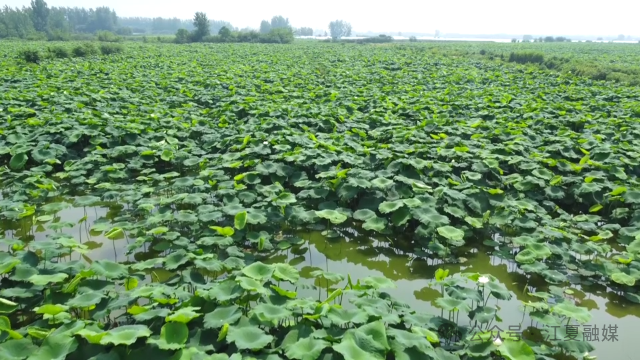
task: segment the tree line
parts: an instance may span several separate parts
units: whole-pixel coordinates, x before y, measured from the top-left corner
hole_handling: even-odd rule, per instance
[[[74,34],[92,34],[102,31],[108,31],[121,35],[144,34],[173,34],[182,29],[188,31],[195,31],[194,21],[175,18],[118,17],[115,11],[108,7],[87,8],[71,7],[49,7],[45,0],[31,0],[30,6],[26,6],[13,8],[6,5],[0,9],[0,38],[16,38],[38,40],[46,39],[53,40],[67,40]],[[259,33],[267,34],[273,29],[290,29],[293,35],[308,36],[313,35],[313,29],[307,27],[295,28],[290,25],[288,20],[281,16],[275,16],[269,21],[262,21],[269,26],[261,24]],[[232,32],[255,32],[251,29],[240,29],[233,27],[231,23],[221,20],[208,20],[209,34],[217,34],[224,28]]]

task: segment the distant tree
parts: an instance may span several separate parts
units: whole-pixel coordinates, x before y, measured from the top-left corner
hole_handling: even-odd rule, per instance
[[[598,37],[597,40],[597,41],[601,41],[604,39],[602,37]]]
[[[43,0],[31,0],[31,18],[33,22],[33,25],[36,31],[45,32],[48,30],[48,23],[50,12],[47,3]]]
[[[515,38],[514,38],[510,41],[513,43],[517,43],[518,40]]]
[[[97,7],[90,15],[90,19],[85,28],[88,32],[107,31],[113,32],[116,28],[117,24],[117,16],[116,12],[112,10],[108,7]]]
[[[210,20],[210,31],[212,34],[216,34],[224,27],[228,28],[230,31],[234,31],[234,28],[232,24],[227,21],[217,20]]]
[[[625,35],[621,34],[619,36],[618,34],[617,40],[621,40],[621,41],[625,40]],[[35,27],[35,24],[34,25]]]
[[[434,36],[435,38],[439,38],[441,34],[440,31],[441,30],[436,30]]]
[[[175,42],[179,44],[189,43],[190,34],[188,30],[186,29],[178,29],[178,30],[175,35]]]
[[[313,36],[313,29],[309,27],[302,27],[295,30],[294,33],[299,36]]]
[[[548,36],[544,38],[544,42],[554,42],[555,40],[553,36]]]
[[[410,42],[416,42],[418,41],[416,37],[417,36],[411,36],[409,39]]]
[[[260,33],[265,34],[269,33],[271,30],[271,25],[269,21],[265,20],[263,20],[260,25]]]
[[[218,35],[225,41],[229,40],[231,38],[232,34],[230,29],[225,26],[219,30]]]
[[[133,34],[133,32],[132,28],[128,27],[121,27],[116,30],[116,34],[124,36],[129,36]]]
[[[195,29],[192,36],[194,41],[198,42],[202,40],[206,36],[210,36],[210,23],[207,16],[204,12],[196,12],[193,21],[193,25]]]
[[[291,26],[289,22],[289,19],[279,15],[278,16],[274,16],[271,20],[270,27],[271,25],[271,29],[286,28],[291,28]]]
[[[352,31],[352,27],[350,23],[342,20],[336,20],[329,23],[329,29],[332,39],[336,40],[341,38],[350,36]]]
[[[524,41],[522,42],[529,42],[533,40],[533,36],[529,35],[524,35],[522,40]]]

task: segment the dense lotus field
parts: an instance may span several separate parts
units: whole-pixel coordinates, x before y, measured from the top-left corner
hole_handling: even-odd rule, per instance
[[[637,282],[640,277],[640,92],[637,87],[624,87],[471,59],[439,57],[419,46],[308,45],[128,45],[125,54],[98,58],[46,61],[39,65],[14,64],[11,54],[26,44],[3,46],[0,73],[0,220],[13,225],[0,240],[0,359],[96,359],[348,359],[477,359],[541,360],[546,359],[589,359],[592,344],[549,337],[535,327],[520,335],[490,331],[500,319],[499,303],[512,297],[503,284],[489,274],[436,272],[433,288],[441,292],[438,312],[412,308],[384,292],[396,284],[382,277],[354,278],[350,275],[316,270],[311,276],[337,284],[315,298],[301,296],[300,273],[292,264],[267,262],[270,253],[301,244],[300,229],[319,229],[328,239],[347,227],[408,242],[422,258],[458,262],[460,247],[490,247],[501,258],[512,260],[532,283],[546,283],[552,291],[532,292],[539,301],[523,304],[526,320],[565,331],[564,325],[589,322],[590,313],[563,295],[563,287],[597,283],[640,303]],[[62,230],[87,220],[60,217],[62,210],[115,203],[122,208],[114,220],[96,223],[91,228],[136,257],[127,263],[82,257],[88,246]],[[37,225],[52,231],[46,240],[32,240],[27,231]],[[162,279],[155,274],[160,268],[172,274]]]

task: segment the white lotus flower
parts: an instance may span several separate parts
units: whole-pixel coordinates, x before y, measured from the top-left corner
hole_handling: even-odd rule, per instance
[[[500,346],[502,343],[502,341],[500,337],[499,336],[495,338],[493,344],[496,346]]]
[[[489,282],[490,281],[488,277],[484,276],[481,276],[478,280],[479,283],[485,284]]]
[[[594,360],[598,357],[596,356],[592,356],[588,354],[590,353],[586,352],[585,352],[583,356],[584,359],[587,360]]]
[[[268,145],[269,144],[268,141],[264,141],[263,143],[264,145]]]

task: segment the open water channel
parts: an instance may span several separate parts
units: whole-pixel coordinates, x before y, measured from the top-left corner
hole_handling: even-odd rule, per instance
[[[340,236],[328,238],[319,231],[303,232],[284,235],[301,237],[305,242],[286,249],[276,250],[269,260],[275,262],[287,262],[298,269],[308,285],[316,285],[325,296],[331,289],[345,286],[346,281],[338,283],[321,280],[314,280],[310,273],[319,270],[351,275],[353,281],[370,276],[382,276],[394,281],[397,287],[386,291],[394,297],[421,311],[440,315],[440,309],[435,307],[435,299],[441,296],[436,286],[430,287],[434,282],[435,271],[440,268],[449,269],[451,274],[466,272],[489,274],[500,280],[512,294],[512,299],[497,304],[502,321],[495,324],[494,330],[508,331],[520,327],[524,329],[532,324],[523,317],[523,302],[538,301],[529,292],[549,290],[544,284],[532,284],[527,282],[527,277],[518,271],[516,264],[492,253],[492,248],[469,249],[459,263],[444,263],[440,260],[427,259],[417,255],[411,249],[411,244],[386,237],[373,238],[359,234],[357,230],[348,228],[337,231]],[[591,344],[597,349],[590,355],[597,355],[599,359],[614,359],[618,360],[637,359],[640,347],[635,335],[640,319],[640,305],[631,302],[607,288],[597,286],[578,286],[565,288],[565,295],[576,300],[576,304],[588,308],[593,318],[588,324],[584,324],[581,333],[586,328],[599,330],[590,330],[592,335]],[[119,262],[134,262],[146,259],[143,252],[127,254],[127,245],[132,239],[109,240],[103,235],[90,230],[95,223],[114,219],[122,207],[116,206],[109,208],[100,207],[70,208],[59,212],[54,222],[70,222],[76,225],[59,230],[89,247],[86,254],[74,256],[73,260],[84,260],[88,262],[103,259]],[[46,229],[43,223],[28,227],[23,223],[3,222],[1,226],[6,238],[19,238],[29,241],[42,241],[54,233]],[[161,269],[155,269],[153,279],[150,275],[148,281],[161,281],[171,276],[171,272]],[[318,297],[318,290],[297,289],[301,296]],[[460,322],[469,321],[461,315]]]

